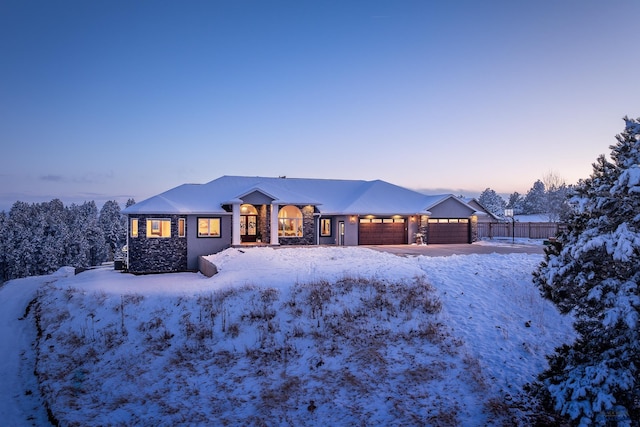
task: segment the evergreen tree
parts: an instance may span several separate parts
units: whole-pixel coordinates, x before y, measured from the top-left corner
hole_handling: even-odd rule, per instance
[[[66,222],[66,213],[64,205],[58,198],[48,203],[43,203],[35,206],[37,218],[33,223],[35,229],[31,231],[33,236],[40,241],[35,242],[38,249],[35,261],[37,274],[49,274],[61,267],[61,262],[64,256],[65,250],[65,243],[67,239],[68,229]]]
[[[126,224],[123,224],[123,220],[120,208],[116,201],[107,201],[105,203],[100,211],[99,220],[99,224],[104,236],[108,259],[113,260],[115,253],[123,246],[126,239]]]
[[[503,217],[506,204],[503,198],[490,188],[486,188],[480,195],[478,201],[483,207],[493,214],[499,217]]]
[[[618,143],[610,147],[613,163],[600,156],[594,164],[591,178],[579,182],[571,192],[574,209],[568,232],[561,236],[558,244],[546,252],[545,260],[534,274],[534,281],[540,288],[544,296],[554,302],[563,313],[573,312],[578,338],[575,343],[558,348],[550,360],[550,368],[542,374],[534,387],[535,392],[550,409],[580,425],[604,425],[637,426],[640,419],[640,342],[639,338],[640,298],[639,292],[640,270],[640,122],[626,118],[626,130],[616,137]]]
[[[517,192],[513,192],[515,193],[510,194],[509,198],[507,202],[506,208],[513,209],[515,215],[522,214],[523,212],[524,198]]]
[[[7,224],[6,258],[8,274],[8,278],[24,277],[36,274],[34,268],[36,264],[35,255],[37,245],[35,245],[32,230],[32,218],[35,218],[34,211],[30,205],[26,203],[18,201],[10,208]]]
[[[8,271],[7,254],[9,250],[7,245],[8,235],[8,217],[5,211],[1,211],[0,214],[0,283],[1,283],[9,279]]]
[[[12,207],[8,214],[0,212],[0,280],[4,281],[15,278],[52,273],[62,266],[87,267],[101,263],[106,259],[107,254],[103,232],[99,225],[97,209],[94,202],[87,202],[82,205],[65,208],[61,200],[55,199],[50,202],[31,204],[18,201]],[[120,224],[119,213],[115,223]]]
[[[95,202],[91,201],[78,205],[73,204],[68,210],[70,229],[68,244],[66,246],[67,250],[65,256],[66,264],[78,267],[86,267],[97,265],[106,260],[107,256],[104,243],[104,237],[101,229],[98,223],[98,211]]]
[[[537,180],[532,187],[527,193],[524,199],[523,206],[523,213],[528,214],[539,214],[546,213],[547,206],[546,199],[546,192],[544,182]]]

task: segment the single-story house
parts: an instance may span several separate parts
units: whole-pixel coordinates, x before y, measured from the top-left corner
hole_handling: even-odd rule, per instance
[[[458,243],[470,243],[477,240],[477,217],[486,214],[452,195],[427,195],[382,181],[223,176],[205,184],[184,184],[123,209],[128,218],[127,259],[128,271],[142,273],[198,270],[198,257],[215,253],[232,246],[264,244],[271,245],[377,245],[408,244],[422,241],[427,244]]]
[[[490,211],[475,198],[464,198],[463,201],[472,207],[481,212],[486,214],[482,216],[478,216],[478,222],[503,222],[506,220],[494,214]]]

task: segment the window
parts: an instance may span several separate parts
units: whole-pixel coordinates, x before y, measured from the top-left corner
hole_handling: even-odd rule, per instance
[[[148,219],[146,223],[147,226],[146,235],[149,238],[167,238],[171,237],[171,219]]]
[[[221,237],[220,228],[220,218],[198,218],[198,237]]]
[[[468,218],[462,218],[458,219],[454,218],[437,218],[439,219],[433,218],[429,218],[428,223],[467,223],[469,222]]]
[[[186,235],[186,222],[184,218],[179,218],[178,221],[178,237],[185,237]]]
[[[280,209],[278,216],[278,235],[281,237],[303,237],[303,218],[300,209],[292,205],[286,205]]]
[[[401,217],[391,218],[377,218],[370,217],[366,218],[361,218],[359,223],[404,223],[405,219]]]
[[[332,226],[331,219],[321,219],[320,226],[320,235],[326,237],[331,236],[332,234]]]
[[[130,236],[133,237],[138,237],[138,221],[140,221],[136,218],[132,218],[130,221]]]

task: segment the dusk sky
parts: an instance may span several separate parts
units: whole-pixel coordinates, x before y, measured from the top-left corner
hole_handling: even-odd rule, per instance
[[[40,202],[58,198],[67,203],[142,200],[183,183],[204,183],[224,175],[234,175],[383,180],[406,187],[475,196],[488,187],[500,193],[526,192],[550,170],[570,184],[589,176],[597,156],[606,153],[624,127],[623,116],[640,117],[640,76],[639,33],[640,1],[489,1],[47,1],[1,0],[0,9],[0,210],[8,210],[15,201]]]

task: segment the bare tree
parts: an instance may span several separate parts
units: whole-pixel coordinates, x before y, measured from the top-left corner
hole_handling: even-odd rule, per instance
[[[563,186],[566,186],[565,180],[553,170],[550,170],[542,176],[542,182],[544,183],[546,191],[553,191]]]
[[[544,184],[546,192],[545,202],[547,215],[548,215],[549,221],[555,222],[559,221],[562,214],[566,208],[567,200],[566,202],[568,188],[563,178],[554,171],[550,170],[544,175],[542,180]]]

